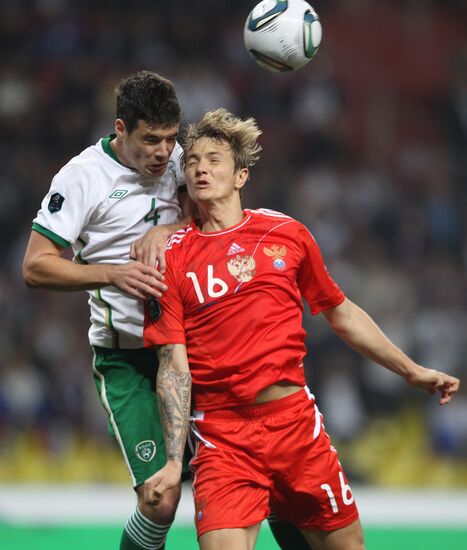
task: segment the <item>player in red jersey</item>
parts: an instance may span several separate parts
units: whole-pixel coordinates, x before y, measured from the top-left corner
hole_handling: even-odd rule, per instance
[[[326,270],[316,241],[302,224],[283,214],[266,210],[241,210],[240,191],[249,178],[248,167],[257,160],[260,149],[256,141],[260,133],[253,118],[243,121],[222,109],[206,114],[200,122],[189,129],[185,145],[186,161],[185,174],[190,195],[199,207],[200,219],[172,236],[167,246],[165,279],[169,289],[161,300],[161,313],[148,311],[145,322],[145,346],[159,346],[158,394],[167,445],[167,465],[145,482],[145,497],[150,503],[162,500],[164,491],[179,481],[190,408],[191,385],[194,405],[192,430],[198,445],[193,459],[196,524],[202,550],[227,549],[252,550],[262,521],[272,509],[276,516],[297,525],[314,549],[355,550],[364,548],[363,535],[353,496],[312,395],[306,386],[302,362],[305,352],[301,296],[305,298],[314,314],[322,312],[335,332],[356,350],[403,377],[410,384],[441,394],[440,403],[445,405],[460,386],[457,378],[416,364],[388,340],[368,315],[344,296]]]

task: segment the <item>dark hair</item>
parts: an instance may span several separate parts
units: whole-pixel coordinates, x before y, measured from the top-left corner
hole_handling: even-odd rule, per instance
[[[142,120],[151,125],[162,127],[176,126],[180,121],[181,111],[174,87],[171,81],[162,77],[156,73],[148,71],[140,71],[122,80],[115,90],[116,96],[116,118],[122,119],[125,124],[126,130],[130,133],[136,128],[138,121]]]

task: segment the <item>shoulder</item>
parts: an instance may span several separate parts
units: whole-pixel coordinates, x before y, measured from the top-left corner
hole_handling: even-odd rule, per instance
[[[194,228],[191,223],[190,225],[175,232],[168,240],[166,244],[166,250],[170,253],[176,252],[176,251],[184,248],[189,242],[193,233]]]
[[[93,145],[85,149],[79,154],[70,159],[59,171],[56,176],[57,177],[63,176],[64,174],[68,176],[71,174],[81,175],[91,177],[96,170],[97,166],[101,165],[105,155],[100,153],[97,146]]]
[[[280,226],[292,228],[296,231],[298,229],[307,231],[306,227],[295,219],[281,212],[269,209],[262,208],[258,209],[245,211],[251,216],[251,218],[259,223],[272,227],[278,227]]]
[[[264,226],[272,229],[282,231],[285,236],[292,237],[297,244],[301,243],[306,245],[311,243],[316,246],[316,241],[312,233],[304,224],[292,217],[281,212],[269,209],[261,208],[254,210],[247,210],[253,219]]]
[[[82,166],[83,167],[95,165],[101,165],[106,158],[111,158],[104,150],[100,139],[97,143],[86,148],[80,153],[72,158],[69,162],[68,165]]]
[[[289,216],[281,212],[269,209],[263,208],[253,209],[246,211],[253,217],[260,219],[284,219],[296,221]]]
[[[85,149],[79,154],[69,160],[59,171],[54,178],[54,184],[74,190],[78,188],[83,190],[88,190],[94,194],[105,187],[107,183],[110,188],[113,184],[117,174],[116,169],[117,164],[110,159],[103,150],[99,141],[98,143]]]

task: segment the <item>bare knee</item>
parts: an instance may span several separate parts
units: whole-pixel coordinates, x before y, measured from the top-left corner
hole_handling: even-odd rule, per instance
[[[181,487],[179,486],[165,492],[161,501],[157,505],[145,503],[142,491],[138,487],[138,507],[141,513],[147,518],[157,524],[164,525],[172,523],[174,519],[181,492]]]

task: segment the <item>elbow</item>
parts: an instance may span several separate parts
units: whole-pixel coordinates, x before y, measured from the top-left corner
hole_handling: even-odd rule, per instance
[[[35,274],[34,270],[30,264],[25,262],[23,265],[22,271],[23,279],[25,283],[26,287],[31,289],[40,288],[40,284],[38,279]]]
[[[324,313],[328,323],[333,332],[337,334],[339,337],[344,338],[348,333],[352,331],[355,321],[355,315],[357,308],[350,300],[346,299],[343,303],[336,307],[328,310]]]
[[[335,334],[341,338],[345,338],[345,337],[348,332],[347,326],[343,323],[337,322],[333,323],[329,323],[332,330]]]

